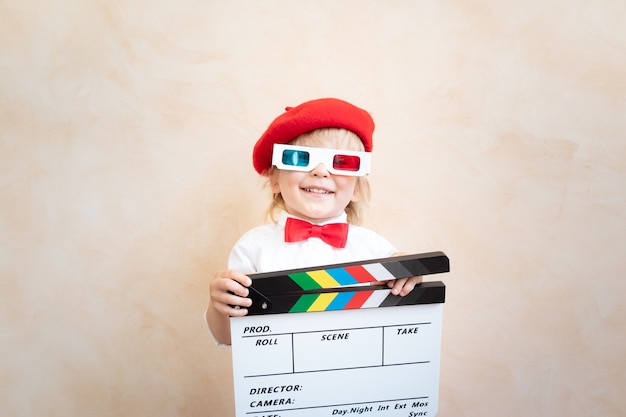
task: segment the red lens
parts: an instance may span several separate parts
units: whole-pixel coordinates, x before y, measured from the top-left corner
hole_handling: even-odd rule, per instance
[[[344,155],[338,154],[333,157],[333,168],[337,170],[352,171],[358,171],[360,167],[360,157],[352,155]]]

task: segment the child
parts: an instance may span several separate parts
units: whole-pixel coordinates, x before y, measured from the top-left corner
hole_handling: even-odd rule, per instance
[[[374,123],[369,113],[347,102],[330,97],[306,102],[285,112],[274,120],[255,145],[253,153],[253,165],[258,173],[266,177],[274,198],[268,211],[273,223],[254,228],[242,236],[231,251],[228,263],[228,270],[217,272],[210,285],[210,304],[206,313],[207,322],[217,341],[223,344],[231,344],[229,316],[245,316],[252,301],[247,297],[251,280],[245,273],[266,272],[387,257],[400,254],[386,239],[371,230],[358,226],[362,218],[362,206],[369,198],[369,186],[367,181]],[[388,282],[392,294],[405,296],[421,281],[421,276]]]

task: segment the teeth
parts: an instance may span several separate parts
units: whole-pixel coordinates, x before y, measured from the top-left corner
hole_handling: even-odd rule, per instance
[[[331,192],[329,191],[318,189],[314,189],[306,188],[308,189],[303,189],[307,192],[322,194],[331,194]]]

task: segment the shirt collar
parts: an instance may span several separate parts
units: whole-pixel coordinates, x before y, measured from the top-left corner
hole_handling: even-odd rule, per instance
[[[303,219],[297,216],[292,215],[283,210],[281,211],[279,216],[277,222],[280,226],[284,227],[286,223],[287,218],[291,217],[294,218],[307,221],[306,219]],[[333,223],[347,223],[347,215],[344,211],[343,213],[336,217],[328,220],[324,222],[317,223],[315,224],[321,225]]]

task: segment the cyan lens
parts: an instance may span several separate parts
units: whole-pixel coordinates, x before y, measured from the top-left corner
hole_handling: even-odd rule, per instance
[[[309,152],[300,150],[292,150],[288,149],[283,151],[282,159],[282,163],[286,165],[292,166],[305,167],[309,165]]]

